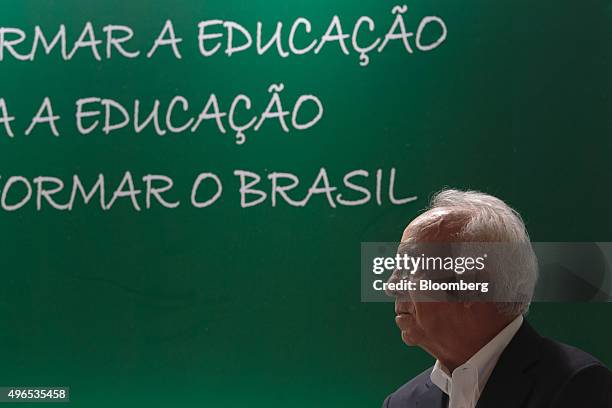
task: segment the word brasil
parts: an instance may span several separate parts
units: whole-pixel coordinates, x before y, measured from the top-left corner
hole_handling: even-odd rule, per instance
[[[53,176],[41,176],[31,179],[21,176],[0,177],[0,209],[7,211],[17,211],[32,203],[38,211],[47,208],[63,211],[70,211],[77,207],[97,202],[102,210],[110,210],[118,201],[123,201],[137,211],[155,206],[160,206],[171,209],[179,207],[181,203],[174,188],[174,180],[166,175],[148,174],[139,179],[132,176],[131,172],[126,171],[119,183],[108,183],[104,174],[99,174],[94,182],[83,182],[82,177],[75,174],[68,182]],[[342,186],[337,186],[331,182],[326,169],[322,167],[313,181],[305,191],[298,176],[292,173],[276,172],[269,173],[265,178],[255,172],[244,170],[235,170],[233,174],[241,208],[253,207],[267,203],[275,208],[280,202],[293,207],[303,207],[309,204],[316,195],[325,199],[330,207],[365,205],[373,201],[380,206],[387,202],[396,205],[402,205],[417,200],[416,196],[397,198],[394,191],[395,187],[396,168],[391,168],[385,178],[388,178],[387,190],[383,193],[385,171],[378,169],[372,174],[364,169],[353,170],[342,177]],[[199,173],[191,185],[189,196],[189,202],[192,207],[199,208],[211,207],[223,196],[225,184],[217,174],[210,172]]]

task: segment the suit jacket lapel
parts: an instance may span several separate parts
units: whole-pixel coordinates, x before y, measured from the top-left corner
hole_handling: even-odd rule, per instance
[[[431,382],[432,381],[428,378],[424,385],[425,389],[423,393],[419,397],[416,402],[416,407],[429,408],[447,408],[448,404],[448,399],[447,395]]]
[[[520,407],[527,396],[533,385],[534,377],[534,367],[538,362],[540,354],[540,342],[541,338],[525,320],[500,357],[477,403],[477,408],[487,408]]]

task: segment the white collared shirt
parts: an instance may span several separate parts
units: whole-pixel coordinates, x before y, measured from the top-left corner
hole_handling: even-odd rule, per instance
[[[519,315],[465,363],[455,369],[452,374],[437,360],[430,375],[431,381],[445,393],[449,396],[449,403],[448,408],[474,408],[500,356],[520,327],[523,321],[523,317]]]

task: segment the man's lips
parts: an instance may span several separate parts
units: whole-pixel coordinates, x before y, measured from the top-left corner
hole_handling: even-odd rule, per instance
[[[412,315],[413,313],[413,306],[410,304],[396,304],[395,307],[395,313],[397,316],[404,315]]]
[[[407,330],[412,324],[414,320],[414,316],[412,314],[408,313],[398,313],[395,317],[395,322],[399,329],[403,331],[403,330]]]
[[[407,310],[396,310],[395,313],[396,316],[400,316],[412,314],[413,313],[411,313]]]

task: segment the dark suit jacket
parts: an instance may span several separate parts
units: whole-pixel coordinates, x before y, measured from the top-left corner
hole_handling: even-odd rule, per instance
[[[595,408],[612,407],[612,373],[594,357],[578,349],[542,337],[525,321],[501,355],[477,403],[477,408],[534,408],[538,407],[563,408],[580,408],[584,407]],[[407,383],[386,398],[382,408],[442,408],[448,406],[448,397],[430,379],[431,367]]]

